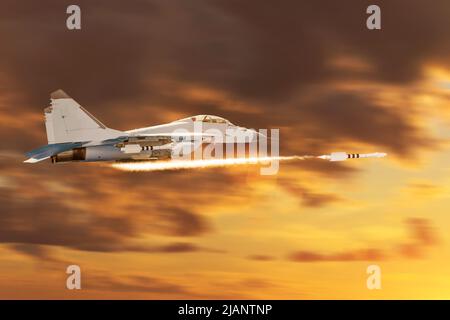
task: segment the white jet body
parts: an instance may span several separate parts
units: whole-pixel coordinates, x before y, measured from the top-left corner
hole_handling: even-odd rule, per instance
[[[178,120],[165,124],[125,131],[108,128],[62,90],[57,90],[51,94],[51,105],[44,110],[45,122],[48,144],[27,153],[29,158],[24,162],[33,163],[50,158],[55,162],[90,161],[132,161],[172,159],[173,157],[193,152],[201,148],[203,144],[224,144],[255,143],[261,135],[254,130],[238,126],[223,118],[212,115],[198,115]]]

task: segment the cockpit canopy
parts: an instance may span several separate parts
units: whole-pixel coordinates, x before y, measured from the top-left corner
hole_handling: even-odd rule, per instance
[[[223,118],[217,116],[211,115],[198,115],[194,116],[178,120],[176,121],[189,121],[187,120],[194,121],[200,121],[206,123],[212,123],[227,124],[231,124],[231,122]]]

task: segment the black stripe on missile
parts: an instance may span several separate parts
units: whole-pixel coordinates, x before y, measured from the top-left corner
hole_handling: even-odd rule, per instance
[[[357,158],[360,158],[360,156],[361,155],[357,154]]]
[[[346,155],[349,157],[347,158],[351,158],[352,155],[350,154]]]

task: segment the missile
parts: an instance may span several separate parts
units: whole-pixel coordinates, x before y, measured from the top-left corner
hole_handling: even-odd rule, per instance
[[[125,144],[120,150],[126,154],[133,153],[139,153],[142,149],[140,145],[138,144]]]
[[[328,155],[323,155],[316,157],[318,158],[331,161],[344,161],[348,159],[363,158],[381,158],[387,156],[387,153],[378,152],[374,153],[360,154],[348,154],[345,152],[334,152]]]

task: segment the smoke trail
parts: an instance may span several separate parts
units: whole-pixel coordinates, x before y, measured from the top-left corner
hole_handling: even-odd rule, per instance
[[[267,162],[274,161],[303,160],[311,158],[313,156],[299,156],[295,155],[293,156],[263,157],[238,158],[220,159],[190,160],[153,161],[134,162],[116,163],[112,164],[113,168],[126,171],[153,171],[176,170],[201,168],[220,167],[251,164],[263,164]]]

